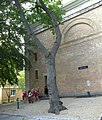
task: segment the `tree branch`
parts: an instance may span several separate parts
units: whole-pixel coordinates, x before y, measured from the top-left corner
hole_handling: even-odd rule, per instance
[[[56,17],[52,12],[52,11],[49,10],[44,3],[43,0],[39,0],[42,6],[41,7],[48,15],[51,19],[52,21],[53,26],[55,31],[56,37],[56,39],[53,46],[51,50],[51,52],[53,55],[55,57],[58,49],[60,45],[61,41],[62,34],[61,34],[58,23]]]
[[[35,44],[38,48],[39,49],[40,49],[43,54],[43,55],[48,56],[49,54],[49,52],[40,41],[33,32],[33,31],[28,23],[28,22],[25,18],[21,5],[19,1],[20,0],[11,0],[16,2],[15,3],[15,4],[18,9],[19,14],[22,21],[25,27],[28,31],[31,36],[34,46]]]

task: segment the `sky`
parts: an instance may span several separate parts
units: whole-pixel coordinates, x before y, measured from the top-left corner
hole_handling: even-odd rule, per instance
[[[66,4],[74,1],[76,0],[62,0],[62,4]],[[28,4],[27,5],[28,7]]]
[[[62,0],[62,3],[65,4],[69,1],[71,0]]]

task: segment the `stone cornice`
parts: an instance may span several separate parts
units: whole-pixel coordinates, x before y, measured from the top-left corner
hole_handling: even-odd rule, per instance
[[[66,12],[71,10],[79,6],[80,5],[81,5],[87,2],[88,1],[90,0],[73,0],[72,2],[68,3],[65,5],[64,5],[62,9],[66,11]]]
[[[87,6],[84,8],[74,12],[74,13],[67,15],[63,18],[63,22],[64,22],[73,18],[87,12],[96,8],[102,5],[102,0],[98,0],[98,1],[88,6]],[[70,11],[69,10],[69,12],[70,12]]]

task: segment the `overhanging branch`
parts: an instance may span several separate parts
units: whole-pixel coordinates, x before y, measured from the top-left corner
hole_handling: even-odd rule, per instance
[[[44,56],[48,56],[49,54],[49,52],[40,41],[33,32],[33,31],[28,23],[28,22],[25,18],[21,5],[19,1],[20,0],[11,0],[14,1],[16,6],[18,9],[19,14],[22,21],[25,27],[28,31],[31,36],[34,46],[35,44],[39,50],[40,48],[40,50],[43,54]]]

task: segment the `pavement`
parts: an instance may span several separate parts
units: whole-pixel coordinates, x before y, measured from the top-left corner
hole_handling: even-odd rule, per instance
[[[22,120],[24,118],[25,120],[25,116],[16,115],[4,114],[0,114],[0,120]]]
[[[27,115],[16,115],[6,114],[0,113],[0,120],[79,120],[81,119],[77,118],[73,117],[75,118],[71,117],[64,118],[58,117],[45,116],[41,116],[37,115],[39,116],[35,116],[31,115],[33,116]]]
[[[0,120],[79,120],[81,119],[71,117],[67,118],[54,117],[44,116],[28,116],[16,115],[4,114],[0,114]]]
[[[102,120],[101,118],[102,114],[102,96],[98,96],[100,97],[96,97],[78,98],[61,98],[62,103],[63,102],[65,107],[67,107],[67,110],[61,111],[59,116],[54,114],[48,113],[49,105],[49,100],[41,100],[34,103],[29,104],[28,102],[25,103],[21,102],[18,110],[17,107],[16,103],[11,104],[7,105],[0,105],[0,120],[22,120],[22,118],[26,118],[23,120]]]

